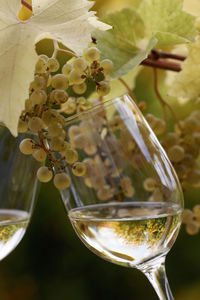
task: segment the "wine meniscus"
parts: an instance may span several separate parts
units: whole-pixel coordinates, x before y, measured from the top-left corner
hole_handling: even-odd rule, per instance
[[[74,209],[69,212],[69,217],[75,230],[78,235],[88,248],[101,257],[114,263],[122,265],[135,267],[161,255],[166,255],[172,246],[177,236],[181,222],[182,210],[178,205],[169,203],[147,202],[128,202],[130,203],[106,204],[98,204]]]
[[[30,215],[25,211],[18,210],[4,209],[0,209],[0,260],[1,260],[9,254],[19,243],[24,235],[27,226],[30,218]]]

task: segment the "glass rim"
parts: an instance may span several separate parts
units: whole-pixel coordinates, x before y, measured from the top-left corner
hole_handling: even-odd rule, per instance
[[[134,99],[127,93],[126,93],[119,96],[103,101],[102,102],[95,105],[81,112],[79,112],[71,116],[66,118],[65,125],[67,125],[71,123],[73,123],[74,120],[80,119],[80,117],[83,117],[88,114],[93,112],[94,111],[98,111],[101,107],[105,108],[116,102],[121,101],[123,97],[127,97],[132,100],[132,101],[135,105]]]

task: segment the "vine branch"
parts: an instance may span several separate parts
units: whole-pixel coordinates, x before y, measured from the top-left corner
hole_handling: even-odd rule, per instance
[[[27,8],[32,11],[32,5],[30,4],[25,0],[21,0],[21,4],[25,6]]]

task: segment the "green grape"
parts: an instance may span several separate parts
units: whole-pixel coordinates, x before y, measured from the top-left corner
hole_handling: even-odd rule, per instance
[[[114,68],[114,66],[113,62],[109,59],[104,59],[102,62],[101,60],[100,67],[104,69],[103,70],[102,72],[106,75],[107,75],[111,74]]]
[[[46,66],[47,68],[46,61],[41,57],[39,57],[39,59],[37,63],[36,62],[35,73],[42,74],[46,72]]]
[[[58,152],[63,151],[65,147],[64,140],[62,137],[58,136],[56,137],[52,137],[50,141],[50,147],[51,151]]]
[[[32,109],[32,101],[30,99],[26,99],[25,104],[25,110],[26,112],[30,112]]]
[[[35,81],[31,82],[30,87],[30,91],[34,90],[38,91],[42,89],[43,88],[45,83],[45,79],[42,77],[38,75],[35,75],[34,80]]]
[[[81,162],[77,162],[75,163],[74,163],[72,167],[72,171],[75,176],[81,177],[85,175],[86,171],[86,167],[85,163]]]
[[[47,95],[45,91],[43,90],[37,91],[37,90],[33,92],[30,97],[30,100],[32,104],[32,106],[37,105],[41,105],[45,104],[45,103],[47,99]]]
[[[185,135],[184,135],[183,139],[183,143],[190,145],[195,143],[195,139],[194,139],[193,135],[189,134]]]
[[[194,216],[193,212],[189,209],[184,209],[183,216],[183,222],[182,220],[183,224],[186,224],[192,222]]]
[[[67,89],[69,85],[69,81],[67,77],[63,74],[57,74],[53,76],[51,80],[52,87],[55,89],[61,90],[65,90]]]
[[[47,109],[49,110],[45,110],[42,115],[42,119],[44,123],[48,126],[54,119],[55,121],[55,117],[54,117],[51,109]]]
[[[88,141],[86,136],[82,134],[78,134],[80,135],[76,135],[71,141],[73,147],[79,149],[84,149],[82,148],[86,147]]]
[[[19,133],[23,133],[27,132],[28,128],[28,126],[27,122],[22,120],[23,119],[19,119],[18,126],[18,131]]]
[[[195,142],[195,144],[199,146],[200,148],[200,133],[198,132],[194,133],[193,135]]]
[[[85,176],[84,181],[85,185],[90,188],[92,188],[92,182],[90,178],[86,177]]]
[[[67,63],[63,66],[62,71],[62,73],[68,78],[73,68],[73,66],[71,64]]]
[[[53,175],[52,171],[47,168],[48,167],[43,166],[39,168],[37,172],[37,177],[40,182],[46,183],[50,181],[52,179]]]
[[[34,150],[33,154],[32,154],[35,159],[40,162],[44,162],[46,159],[47,155],[45,151],[41,148],[42,149],[38,149]]]
[[[127,187],[127,188],[123,190],[124,195],[129,198],[134,196],[135,193],[135,189],[131,186]]]
[[[85,82],[81,83],[83,84],[73,85],[73,90],[76,94],[80,95],[85,93],[87,89],[87,86]]]
[[[187,175],[187,183],[192,185],[193,186],[198,187],[200,184],[200,170],[196,168],[194,169],[192,169]]]
[[[180,179],[184,179],[187,173],[187,167],[183,164],[183,160],[180,165],[180,163],[174,164],[174,167],[179,178]]]
[[[56,188],[60,190],[64,190],[68,188],[70,186],[71,182],[71,180],[68,174],[64,173],[59,173],[54,176],[54,180],[53,181]]]
[[[100,189],[99,189],[97,193],[97,197],[102,201],[105,201],[113,197],[114,196],[113,189],[112,190],[111,186],[107,185],[105,185]]]
[[[188,168],[193,168],[195,164],[195,160],[194,157],[190,154],[185,154],[183,160],[182,159],[182,164],[186,166]]]
[[[100,53],[99,49],[95,47],[91,47],[91,48],[86,49],[84,55],[86,60],[91,63],[94,61],[98,61],[100,58]]]
[[[87,67],[87,63],[84,58],[78,57],[80,58],[76,58],[73,62],[73,65],[74,69],[78,71],[79,72],[83,72],[85,71]]]
[[[45,60],[43,61],[47,62],[49,58],[47,55],[41,54],[39,57],[39,58]]]
[[[166,148],[170,148],[170,147],[178,144],[179,140],[179,136],[174,132],[169,132],[165,134],[163,138],[162,143]]]
[[[171,162],[179,162],[183,160],[185,152],[183,147],[182,147],[178,145],[175,145],[169,148],[167,153],[169,158]]]
[[[155,124],[153,128],[155,134],[158,135],[163,134],[165,132],[166,128],[166,124],[164,120],[158,119],[157,119]]]
[[[75,113],[77,108],[77,107],[76,103],[75,98],[71,98],[71,96],[65,104],[63,109],[65,113],[70,115],[71,114]]]
[[[68,130],[68,132],[69,138],[73,140],[75,136],[79,135],[80,133],[81,135],[81,128],[80,127],[76,125],[72,125]]]
[[[96,88],[97,93],[101,96],[105,96],[109,94],[111,89],[109,83],[105,81],[101,81],[101,83],[100,81]]]
[[[109,122],[109,126],[113,131],[121,129],[124,127],[124,122],[120,116],[114,116],[113,119],[112,118]]]
[[[198,121],[195,117],[189,116],[191,117],[186,118],[183,123],[183,129],[185,134],[189,134],[190,135],[197,130],[198,125]]]
[[[57,72],[60,66],[60,65],[57,59],[55,58],[49,58],[47,62],[47,66],[50,72]]]
[[[65,159],[67,163],[71,164],[75,163],[78,159],[78,155],[77,151],[72,149],[69,149],[65,151]]]
[[[190,235],[194,235],[198,233],[199,231],[199,226],[197,222],[191,221],[193,222],[188,223],[186,226],[186,232]]]
[[[160,189],[158,188],[156,188],[153,192],[152,197],[151,195],[150,201],[155,202],[163,202],[163,195]]]
[[[31,139],[25,139],[23,140],[22,140],[19,146],[20,151],[24,154],[27,155],[29,155],[33,153],[35,144],[33,140]]]
[[[199,149],[198,145],[194,144],[191,144],[187,145],[189,144],[184,144],[183,146],[185,150],[185,153],[192,155],[195,159],[196,158],[199,156]]]
[[[51,137],[53,137],[60,136],[62,132],[63,128],[61,124],[56,120],[52,122],[51,122],[48,127],[48,132]]]
[[[41,131],[43,127],[43,122],[41,118],[37,117],[31,117],[33,118],[29,119],[28,126],[30,130],[34,132]]]
[[[86,104],[86,100],[85,97],[79,97],[78,99],[77,97],[76,103],[80,105],[82,105]]]
[[[86,76],[85,78],[82,73],[74,69],[73,68],[69,75],[69,81],[71,85],[72,85],[76,84],[75,85],[81,84],[86,80]]]
[[[55,102],[56,103],[61,104],[65,103],[68,99],[68,93],[64,90],[62,90],[56,89],[52,91],[50,95],[50,98],[51,102]]]
[[[97,148],[95,144],[89,143],[91,144],[87,144],[84,148],[85,153],[88,155],[93,155],[97,152]]]
[[[157,186],[157,183],[155,179],[150,177],[148,178],[146,178],[143,183],[144,188],[145,190],[150,192],[155,190]]]
[[[157,118],[153,115],[151,114],[147,114],[145,117],[146,120],[149,124],[152,129],[155,127],[157,120]]]
[[[194,206],[193,209],[194,216],[198,219],[200,219],[200,205],[198,204]]]

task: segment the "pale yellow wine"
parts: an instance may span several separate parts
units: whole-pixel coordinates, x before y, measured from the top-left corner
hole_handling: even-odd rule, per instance
[[[138,202],[134,203],[102,204],[87,206],[81,208],[77,208],[70,211],[69,216],[73,226],[78,235],[88,248],[103,258],[112,262],[126,266],[134,266],[139,265],[153,258],[168,252],[172,246],[177,236],[180,227],[182,211],[179,206],[174,204],[146,202]]]
[[[18,244],[21,240],[25,232],[29,219],[30,218],[28,213],[24,211],[16,210],[0,209],[0,260],[1,260],[9,254]]]

